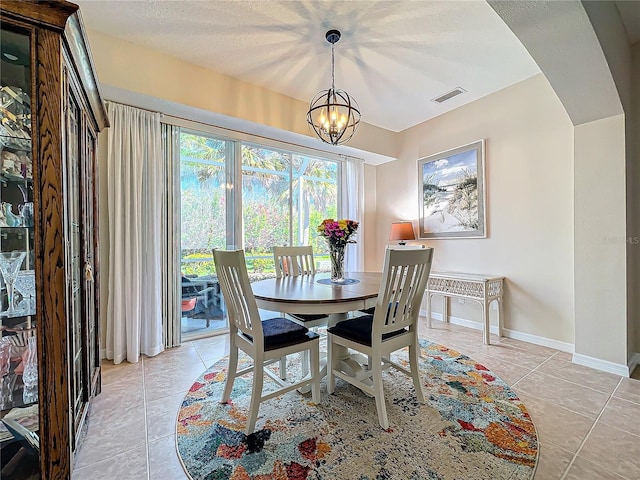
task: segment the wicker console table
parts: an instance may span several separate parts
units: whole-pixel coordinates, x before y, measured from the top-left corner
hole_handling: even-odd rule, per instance
[[[440,294],[443,298],[442,317],[444,322],[448,322],[448,308],[447,297],[467,299],[478,303],[482,306],[483,336],[484,344],[490,344],[489,306],[494,299],[498,305],[498,334],[502,337],[502,306],[504,277],[450,272],[439,272],[431,271],[425,293],[427,300],[427,325],[431,329],[431,296]]]

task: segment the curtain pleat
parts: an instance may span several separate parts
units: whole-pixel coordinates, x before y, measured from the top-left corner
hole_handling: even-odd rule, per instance
[[[364,227],[363,223],[364,215],[364,161],[361,159],[349,157],[344,163],[341,179],[341,214],[342,218],[354,220],[360,222],[357,239],[357,243],[348,245],[348,252],[345,256],[345,265],[346,271],[358,272],[364,270],[364,238],[362,234]]]
[[[162,320],[163,322],[162,237],[163,199],[167,195],[162,172],[163,164],[160,122],[160,114],[114,103],[108,101],[108,113],[111,126],[108,130],[108,193],[110,249],[109,262],[109,291],[107,309],[106,355],[117,364],[125,360],[136,363],[141,355],[154,356],[164,350]]]
[[[164,185],[166,185],[166,202],[165,206],[167,214],[163,218],[163,232],[162,261],[164,266],[163,275],[164,298],[163,307],[163,331],[164,347],[169,348],[179,346],[181,341],[181,305],[180,300],[176,294],[181,288],[178,272],[179,258],[180,225],[178,213],[180,194],[180,183],[174,180],[179,178],[179,127],[162,123],[163,157],[165,161],[164,170]]]

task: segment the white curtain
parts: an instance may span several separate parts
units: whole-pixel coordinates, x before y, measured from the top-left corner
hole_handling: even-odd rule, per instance
[[[165,188],[163,184],[160,114],[110,102],[108,108],[110,127],[108,131],[108,193],[110,250],[109,255],[109,291],[107,312],[106,355],[117,364],[125,360],[136,363],[142,353],[151,357],[163,351],[161,246],[162,242],[162,207]]]
[[[345,257],[345,271],[364,271],[364,240],[363,236],[364,226],[363,222],[364,210],[364,161],[360,159],[348,157],[343,164],[341,204],[341,217],[347,219],[355,220],[360,222],[357,238],[357,243],[349,245]]]

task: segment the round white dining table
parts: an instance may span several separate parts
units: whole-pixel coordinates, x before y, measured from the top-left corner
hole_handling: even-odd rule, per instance
[[[266,279],[252,283],[252,289],[259,308],[279,312],[298,314],[344,314],[348,312],[360,310],[375,306],[382,276],[381,272],[351,272],[344,275],[348,279],[357,280],[357,283],[337,284],[331,284],[319,283],[318,280],[330,278],[328,273],[318,273],[314,275],[308,275]]]

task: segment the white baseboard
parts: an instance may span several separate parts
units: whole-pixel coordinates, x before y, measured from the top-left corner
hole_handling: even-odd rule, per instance
[[[503,335],[506,337],[554,349],[568,353],[574,353],[574,346],[573,344],[531,334],[503,328]],[[496,328],[496,335],[497,333],[497,326]]]
[[[630,376],[630,368],[628,365],[620,364],[576,353],[574,353],[572,359],[573,363],[585,366],[621,376],[628,377]]]
[[[575,353],[575,348],[573,344],[513,330],[503,328],[503,336],[517,340],[519,340],[573,354],[572,361],[577,364],[614,374],[626,377],[630,376],[636,366],[640,365],[640,353],[634,353],[629,362],[629,365],[620,364]],[[450,323],[479,330],[483,330],[483,323],[453,316],[449,316]],[[432,313],[432,320],[442,321],[442,314],[438,313]],[[497,326],[491,325],[490,329],[492,334],[498,334],[498,330]],[[421,310],[420,314],[426,317],[426,310]]]
[[[100,351],[100,358],[104,360],[105,359],[107,359],[106,352],[106,348],[101,348]]]
[[[563,342],[548,338],[503,328],[503,336],[509,338],[551,348],[569,353],[574,353],[574,345],[569,343]],[[450,323],[478,330],[483,330],[483,323],[453,316],[449,316]],[[442,321],[442,313],[432,313],[432,320]],[[490,330],[492,334],[498,335],[498,327],[495,325],[491,325]],[[419,315],[426,316],[426,310],[421,310]]]

